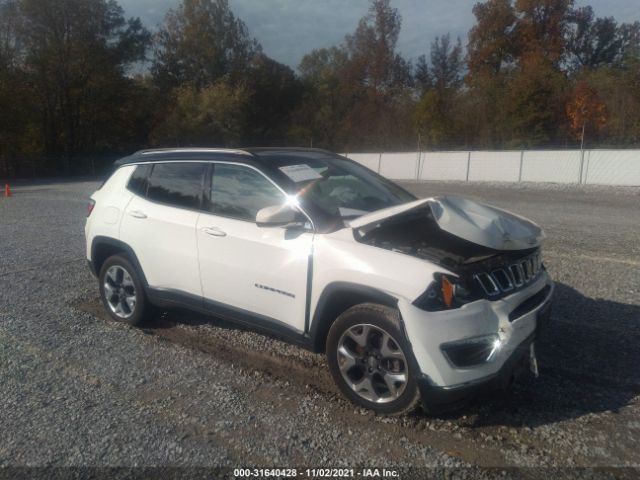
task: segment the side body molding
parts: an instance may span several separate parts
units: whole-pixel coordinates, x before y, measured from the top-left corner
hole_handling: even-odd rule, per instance
[[[153,304],[163,307],[179,306],[189,308],[204,314],[218,316],[236,323],[242,324],[278,338],[282,338],[317,353],[324,352],[326,337],[333,321],[344,311],[352,306],[362,303],[375,303],[397,308],[399,299],[377,288],[356,283],[339,281],[332,282],[325,286],[315,307],[308,331],[300,332],[273,319],[231,306],[209,301],[185,292],[170,290],[150,288],[135,252],[127,243],[109,237],[97,236],[92,241],[90,266],[97,274],[101,263],[110,255],[118,251],[125,252],[139,272],[149,299]],[[311,283],[312,279],[309,274],[308,294],[310,299]]]

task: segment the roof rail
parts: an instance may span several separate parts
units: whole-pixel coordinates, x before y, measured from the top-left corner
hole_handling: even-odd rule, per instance
[[[176,152],[177,153],[191,152],[198,153],[196,152],[211,153],[229,153],[247,155],[251,156],[251,153],[243,150],[234,149],[216,148],[161,148],[157,149],[147,149],[138,151],[133,154],[136,155],[150,155],[155,154]]]

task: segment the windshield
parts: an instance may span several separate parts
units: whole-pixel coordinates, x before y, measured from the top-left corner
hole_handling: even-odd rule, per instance
[[[307,158],[295,163],[279,164],[279,170],[288,177],[295,185],[298,200],[304,205],[324,216],[336,219],[352,219],[370,212],[416,200],[415,197],[398,186],[354,162],[339,158],[327,156],[323,158]]]

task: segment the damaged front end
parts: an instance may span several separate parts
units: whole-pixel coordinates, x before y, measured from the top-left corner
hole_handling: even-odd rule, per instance
[[[439,197],[418,201],[365,215],[350,223],[356,240],[362,243],[405,254],[429,261],[443,268],[444,272],[436,274],[433,281],[421,296],[413,304],[427,311],[434,311],[457,307],[481,298],[498,299],[533,283],[543,269],[540,252],[540,245],[544,236],[540,227],[528,220],[506,211],[457,197]]]

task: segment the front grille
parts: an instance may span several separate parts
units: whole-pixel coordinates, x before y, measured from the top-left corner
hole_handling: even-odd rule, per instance
[[[537,279],[542,270],[542,265],[540,252],[536,252],[509,265],[495,269],[490,272],[475,273],[474,277],[480,285],[485,293],[490,296],[497,296],[501,294],[510,292],[532,283]]]

